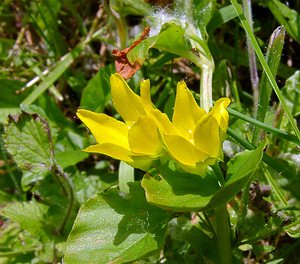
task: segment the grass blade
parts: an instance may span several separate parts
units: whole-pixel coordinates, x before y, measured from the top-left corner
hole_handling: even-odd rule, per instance
[[[267,62],[273,75],[276,76],[280,61],[284,42],[285,35],[285,31],[284,27],[278,27],[271,36],[269,43],[267,52],[266,57]],[[271,85],[267,77],[265,72],[263,72],[260,85],[260,89],[259,102],[257,106],[257,112],[256,119],[259,121],[264,122],[270,99],[272,91]],[[254,145],[257,145],[260,135],[261,130],[256,126],[253,133],[253,137],[252,141]]]
[[[39,86],[34,90],[25,98],[21,104],[29,105],[33,103],[38,97],[50,87],[53,85],[53,84],[67,69],[80,54],[85,44],[81,43],[80,43],[70,52],[63,56],[61,60],[58,62],[54,68],[45,79],[41,82]]]
[[[231,116],[233,116],[243,120],[258,127],[259,128],[261,128],[268,132],[272,133],[272,134],[287,140],[291,142],[293,142],[297,144],[300,144],[300,143],[297,137],[281,130],[277,128],[273,127],[258,120],[250,117],[239,112],[233,109],[229,108],[227,109]]]
[[[243,13],[243,11],[241,7],[237,2],[236,0],[230,0],[234,7],[239,17],[241,23],[244,29],[248,35],[252,45],[261,64],[271,85],[277,96],[283,108],[292,127],[295,133],[299,140],[300,140],[300,132],[292,115],[288,108],[287,104],[284,98],[281,93],[279,88],[265,59],[263,54],[255,37],[248,22]]]

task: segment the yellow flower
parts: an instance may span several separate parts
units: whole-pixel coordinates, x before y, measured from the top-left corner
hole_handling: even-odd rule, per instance
[[[112,98],[114,106],[125,122],[119,121],[103,113],[95,113],[91,111],[80,109],[77,111],[77,115],[90,130],[94,136],[98,144],[86,148],[85,151],[90,152],[101,153],[126,162],[134,167],[146,170],[150,167],[152,161],[158,158],[162,155],[162,145],[155,120],[147,114],[153,108],[150,96],[150,84],[147,80],[141,83],[141,97],[135,94],[119,74],[113,74],[110,79]]]
[[[230,102],[228,98],[219,99],[208,114],[198,106],[193,96],[183,81],[179,82],[177,86],[177,92],[172,122],[168,119],[167,115],[154,108],[150,96],[150,84],[149,80],[143,81],[140,88],[141,97],[135,94],[119,74],[113,74],[110,79],[113,104],[125,122],[122,122],[104,114],[80,109],[77,112],[78,117],[85,123],[95,137],[98,144],[89,147],[84,151],[91,152],[101,153],[126,162],[134,167],[146,170],[151,166],[153,160],[160,159],[174,159],[181,168],[186,171],[191,173],[202,174],[206,169],[208,165],[212,165],[218,160],[222,159],[222,150],[221,148],[228,124],[228,113],[226,109]]]
[[[230,102],[229,98],[222,98],[217,101],[211,111],[207,113],[201,108],[197,104],[193,96],[187,87],[184,81],[180,81],[177,86],[177,91],[172,122],[169,121],[166,115],[156,110],[152,111],[158,124],[165,147],[169,154],[180,166],[184,170],[191,173],[203,174],[208,165],[214,164],[217,160],[221,160],[223,156],[221,147],[224,139],[228,124],[229,115],[226,109]]]

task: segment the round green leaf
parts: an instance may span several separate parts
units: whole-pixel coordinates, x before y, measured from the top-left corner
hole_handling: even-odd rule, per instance
[[[143,177],[142,186],[146,192],[146,197],[149,203],[156,205],[160,207],[180,212],[189,211],[197,211],[206,207],[215,192],[220,188],[214,175],[211,173],[204,178],[200,177],[200,176],[176,171],[169,168],[164,168],[160,173],[153,177],[148,173]]]
[[[208,170],[206,177],[204,179],[199,176],[191,174],[178,172],[169,168],[164,168],[154,176],[152,176],[148,173],[143,177],[142,186],[146,192],[146,197],[149,203],[153,204],[160,207],[179,212],[190,211],[197,211],[211,209],[222,205],[232,199],[243,187],[255,171],[262,158],[263,150],[266,144],[264,141],[256,150],[249,151],[247,150],[241,153],[238,153],[228,164],[227,179],[228,179],[224,186],[220,187],[217,179],[213,172]]]
[[[81,208],[75,221],[74,226],[67,240],[64,260],[66,264],[87,263],[122,263],[134,261],[147,255],[159,249],[162,245],[164,238],[165,224],[170,220],[170,215],[164,211],[147,203],[144,192],[139,182],[130,184],[129,196],[120,193],[115,189],[102,193],[88,200]]]

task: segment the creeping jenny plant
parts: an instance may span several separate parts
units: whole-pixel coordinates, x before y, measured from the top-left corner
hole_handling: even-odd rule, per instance
[[[119,74],[113,74],[110,79],[112,98],[114,106],[125,122],[119,121],[103,113],[96,113],[82,109],[77,110],[77,115],[85,124],[90,130],[98,143],[89,147],[84,151],[90,152],[101,153],[126,162],[132,166],[147,171],[155,159],[163,161],[170,159],[174,159],[180,168],[190,173],[203,174],[207,167],[222,159],[222,152],[221,147],[228,124],[228,113],[226,109],[230,102],[228,98],[219,99],[209,113],[198,106],[192,94],[187,87],[184,81],[180,81],[177,86],[177,92],[172,122],[168,119],[167,115],[155,108],[152,103],[150,95],[150,83],[148,79],[141,82],[140,89],[140,96],[135,94]]]

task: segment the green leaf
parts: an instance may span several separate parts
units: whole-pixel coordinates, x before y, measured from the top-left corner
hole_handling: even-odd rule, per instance
[[[145,40],[141,41],[138,45],[128,52],[127,57],[129,61],[132,65],[136,62],[142,65],[145,59],[150,48],[152,48],[157,40],[157,36],[153,36],[153,37],[146,38]]]
[[[151,7],[146,1],[140,0],[112,0],[111,3],[112,8],[125,17],[127,15],[135,15],[140,16],[145,15],[149,15],[151,11]]]
[[[280,24],[284,26],[289,34],[290,35],[299,43],[300,43],[300,16],[298,12],[297,11],[290,8],[286,5],[277,0],[267,0],[267,5],[270,10],[279,23]]]
[[[229,5],[216,10],[213,16],[207,26],[207,31],[213,31],[221,25],[237,17],[237,15],[233,6],[231,5]]]
[[[36,30],[44,39],[49,46],[49,50],[54,51],[57,55],[62,56],[67,50],[67,45],[59,29],[59,23],[58,14],[61,8],[62,4],[60,1],[50,0],[46,0],[41,2],[32,2],[30,6],[30,10],[27,10],[27,15],[28,13],[30,19]]]
[[[198,29],[201,31],[201,34],[206,40],[207,36],[206,27],[211,19],[215,11],[216,0],[204,0],[200,1],[196,0],[193,0],[193,7],[192,9],[194,22]]]
[[[99,112],[103,112],[105,106],[110,99],[110,83],[109,79],[110,75],[114,72],[114,66],[115,65],[111,64],[106,66],[102,69],[89,81],[87,85],[84,89],[82,93],[82,95],[80,103],[80,107],[93,111]]]
[[[92,198],[85,203],[81,208],[75,221],[74,226],[70,234],[66,243],[65,258],[65,263],[127,263],[141,258],[159,249],[162,245],[164,238],[165,224],[170,220],[170,215],[162,210],[147,203],[143,189],[140,186],[140,182],[130,184],[130,192],[128,196],[121,195],[116,189],[111,189]]]
[[[161,50],[173,53],[182,57],[184,57],[188,59],[197,65],[198,63],[199,65],[199,58],[192,50],[191,43],[190,45],[189,40],[186,36],[186,29],[184,28],[180,25],[174,22],[168,22],[162,25],[162,27],[155,44],[154,47]]]
[[[76,195],[77,200],[80,205],[87,201],[88,199],[112,186],[117,184],[117,177],[116,173],[107,172],[104,170],[98,170],[91,175],[84,172],[78,172],[73,174],[72,176],[72,180],[74,187],[74,191]]]
[[[215,10],[216,0],[176,0],[175,3],[175,10],[181,14],[187,22],[187,23],[191,24],[199,30],[202,39],[206,39],[207,37],[206,27],[212,17]]]
[[[5,60],[9,56],[9,52],[11,48],[13,48],[14,41],[13,39],[1,38],[0,39],[0,60]]]
[[[263,154],[263,150],[266,146],[266,142],[262,142],[255,150],[246,150],[242,152],[235,155],[233,159],[228,162],[227,176],[226,177],[227,180],[224,186],[216,192],[207,207],[213,208],[221,205],[227,202],[233,198],[243,187],[246,184],[257,168],[262,158]]]
[[[0,247],[1,248],[0,255],[0,263],[26,263],[30,263],[34,256],[35,250],[40,249],[42,245],[40,240],[38,237],[34,237],[28,232],[21,229],[20,225],[14,222],[10,222],[4,226],[1,226]],[[9,258],[9,262],[6,259]]]
[[[72,151],[68,151],[60,152],[56,153],[55,157],[58,164],[64,169],[71,166],[75,165],[80,162],[87,158],[89,155],[88,153],[84,152],[81,150],[73,150],[75,151],[70,150]]]
[[[212,46],[212,49],[218,49],[218,51],[222,57],[222,58],[233,62],[243,66],[248,67],[249,65],[247,54],[242,50],[239,49],[237,50],[230,46],[230,45],[219,43],[216,44],[212,42],[209,42],[210,46]],[[284,78],[288,78],[290,76],[295,72],[295,68],[289,67],[282,63],[279,66],[279,67],[277,75],[280,77]],[[263,68],[259,63],[258,66],[257,64],[258,70],[263,70]]]
[[[200,67],[201,64],[200,57],[195,54],[190,43],[191,35],[198,44],[199,41],[201,47],[208,53],[206,43],[200,40],[190,29],[188,25],[184,28],[177,21],[171,21],[173,22],[168,22],[162,25],[161,29],[158,35],[150,38],[148,38],[143,41],[129,52],[128,51],[127,57],[130,63],[137,61],[142,64],[149,49],[152,47],[171,53],[175,54],[188,59]]]
[[[197,255],[200,259],[199,263],[218,263],[218,256],[216,253],[218,249],[217,248],[217,244],[215,239],[211,237],[198,227],[195,225],[187,232],[185,240],[186,239],[189,243],[190,242],[191,246],[197,254]]]
[[[4,123],[7,121],[7,117],[9,114],[13,115],[18,113],[20,110],[19,105],[21,101],[25,98],[25,94],[23,93],[17,94],[16,91],[22,88],[24,84],[25,83],[16,80],[0,79],[0,89],[1,93],[0,100],[0,123]]]
[[[238,153],[228,164],[227,181],[224,186],[220,188],[218,181],[213,172],[210,169],[204,179],[197,175],[179,172],[170,168],[162,168],[162,170],[154,176],[152,176],[148,173],[145,174],[142,181],[142,187],[145,189],[147,201],[150,203],[163,208],[179,212],[190,211],[197,211],[215,208],[225,203],[233,198],[242,188],[256,169],[262,157],[262,156],[265,143],[259,146],[256,150],[249,151],[247,150],[241,153]]]
[[[297,220],[291,224],[288,225],[284,227],[284,229],[288,234],[291,237],[296,238],[300,238],[300,220]]]
[[[45,225],[45,217],[49,207],[33,200],[29,202],[16,202],[7,204],[1,211],[0,214],[9,218],[13,221],[17,223],[24,229],[31,233],[32,235],[40,237],[44,241],[50,240],[46,232]]]
[[[290,109],[293,116],[295,117],[299,115],[300,113],[300,71],[296,71],[291,77],[286,80],[286,83],[282,91],[283,96],[286,98],[287,104]]]
[[[300,132],[295,121],[292,116],[292,115],[289,110],[286,102],[278,86],[266,61],[258,43],[255,36],[252,31],[249,23],[245,16],[243,11],[241,7],[236,0],[230,0],[234,7],[239,17],[241,23],[248,36],[250,41],[261,64],[271,85],[279,100],[286,114],[288,120],[298,139],[300,140]]]
[[[31,115],[22,114],[17,118],[18,120],[11,119],[9,123],[5,128],[4,141],[7,151],[10,153],[20,169],[24,172],[22,179],[22,184],[25,188],[34,182],[43,179],[51,169],[53,162],[53,155],[51,141],[50,129],[46,120],[37,115]]]
[[[152,176],[148,173],[145,174],[142,181],[142,187],[145,189],[147,201],[152,204],[167,209],[181,212],[188,211],[196,211],[204,209],[208,204],[214,193],[218,191],[219,187],[216,179],[212,173],[207,175],[204,179],[200,176],[186,173],[182,173],[170,168],[163,168],[156,176]]]

